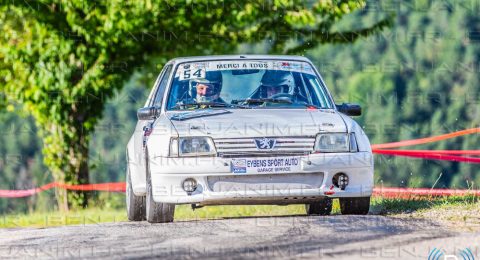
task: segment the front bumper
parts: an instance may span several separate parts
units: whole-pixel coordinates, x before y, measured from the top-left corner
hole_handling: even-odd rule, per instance
[[[232,159],[215,157],[175,158],[159,157],[149,158],[150,164],[153,199],[157,202],[183,204],[215,205],[228,204],[294,204],[317,200],[326,197],[364,197],[371,196],[373,188],[373,157],[371,152],[358,152],[356,153],[344,153],[314,154],[298,157],[300,165],[296,172],[280,173],[275,171],[266,173],[232,173]],[[339,172],[347,174],[349,178],[349,185],[343,190],[333,186],[332,177]],[[198,187],[193,193],[189,194],[182,189],[182,182],[188,178],[193,178],[198,182]]]

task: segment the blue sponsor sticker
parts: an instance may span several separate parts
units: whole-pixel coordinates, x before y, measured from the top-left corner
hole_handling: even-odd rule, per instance
[[[234,173],[246,173],[247,171],[246,163],[246,159],[235,159],[231,161],[231,171]]]

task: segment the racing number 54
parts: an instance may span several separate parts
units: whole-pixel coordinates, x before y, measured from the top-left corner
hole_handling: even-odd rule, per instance
[[[201,78],[202,76],[202,70],[200,69],[196,70],[192,75],[196,77],[194,78]],[[190,75],[191,71],[189,70],[185,70],[184,73],[184,77],[182,78],[187,79],[191,78],[191,73]]]

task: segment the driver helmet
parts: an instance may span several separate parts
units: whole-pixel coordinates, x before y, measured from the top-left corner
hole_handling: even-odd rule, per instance
[[[265,98],[269,98],[273,95],[283,93],[289,94],[293,94],[295,85],[293,76],[290,72],[286,71],[272,70],[267,70],[264,74],[261,80],[260,91],[260,96]]]
[[[220,93],[222,89],[222,73],[219,71],[207,71],[204,78],[198,78],[190,80],[190,96],[196,100],[196,102],[211,102],[219,98]]]

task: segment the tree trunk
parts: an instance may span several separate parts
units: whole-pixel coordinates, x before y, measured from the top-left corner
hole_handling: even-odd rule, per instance
[[[56,124],[51,124],[50,131],[44,134],[44,154],[45,162],[51,171],[56,182],[60,183],[76,185],[89,183],[89,170],[88,165],[89,147],[89,138],[88,133],[76,128],[74,124],[65,126],[61,126]],[[58,207],[61,211],[67,211],[71,208],[87,207],[89,194],[88,191],[78,191],[66,190],[60,187],[56,189],[56,196]]]
[[[65,168],[70,170],[66,174],[65,181],[71,184],[88,184],[89,182],[88,154],[89,150],[88,145],[89,145],[88,138],[80,129],[71,141],[68,149],[68,159],[66,162],[67,164]],[[89,195],[88,191],[76,191],[68,190],[67,193],[68,202],[68,206],[70,207],[79,208],[77,207],[86,208],[88,205],[88,199]]]
[[[89,184],[89,176],[88,157],[89,155],[88,142],[85,137],[82,136],[80,145],[79,150],[76,151],[77,158],[79,158],[78,164],[75,168],[79,170],[74,173],[76,175],[76,179],[75,184]],[[75,198],[76,204],[75,206],[79,206],[85,209],[88,205],[89,193],[88,191],[71,191],[72,194],[68,195]]]
[[[58,209],[63,212],[67,212],[69,209],[67,195],[67,191],[61,188],[56,188],[55,191],[55,196],[57,201]],[[57,181],[58,183],[58,181],[55,177],[55,181]]]

